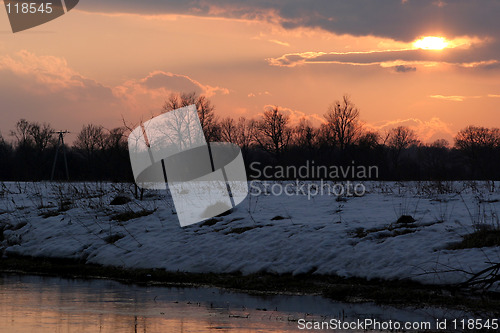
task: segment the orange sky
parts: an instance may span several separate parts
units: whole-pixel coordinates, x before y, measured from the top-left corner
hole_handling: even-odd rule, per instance
[[[166,8],[154,9],[155,1],[109,1],[105,6],[94,0],[83,0],[74,10],[58,19],[30,30],[12,34],[4,9],[0,9],[0,109],[3,115],[0,131],[9,140],[8,132],[19,118],[50,123],[56,128],[77,132],[87,123],[101,124],[109,128],[121,125],[122,116],[131,124],[158,112],[165,98],[174,91],[196,91],[210,96],[219,115],[256,117],[268,105],[279,105],[295,122],[304,116],[319,125],[330,103],[347,93],[360,109],[362,119],[368,128],[383,131],[401,124],[414,128],[425,142],[444,137],[451,141],[456,132],[469,124],[500,127],[498,104],[500,100],[497,29],[489,28],[487,19],[458,23],[445,15],[474,14],[464,1],[457,1],[463,7],[442,1],[421,1],[422,11],[442,13],[440,21],[435,18],[412,22],[413,16],[385,24],[388,19],[340,28],[329,23],[348,16],[335,16],[337,9],[317,11],[300,0],[284,2],[282,7],[270,8],[251,7],[252,0],[238,7],[237,2],[213,1],[218,6],[179,8],[176,1],[164,1]],[[444,50],[424,50],[415,48],[414,41],[424,36],[446,37]],[[406,9],[416,1],[380,1],[396,10],[394,15],[408,15]],[[345,10],[363,19],[366,9],[353,7]],[[318,14],[331,15],[323,20],[314,21]],[[324,1],[314,1],[319,5],[332,6]]]

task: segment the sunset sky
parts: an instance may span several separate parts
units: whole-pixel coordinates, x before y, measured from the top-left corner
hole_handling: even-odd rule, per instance
[[[13,34],[3,4],[0,10],[0,133],[9,140],[8,132],[20,118],[49,123],[57,129],[67,129],[76,134],[85,123],[101,124],[108,128],[120,126],[122,117],[132,124],[156,114],[172,91],[193,91],[210,96],[219,116],[256,117],[269,105],[279,105],[296,123],[304,116],[318,126],[330,103],[348,93],[358,107],[365,126],[383,132],[396,125],[406,125],[416,130],[424,142],[442,138],[451,141],[457,131],[470,124],[500,128],[500,19],[500,1],[494,0],[245,0],[194,0],[190,1],[148,0],[81,0],[77,7],[62,17],[33,29]]]

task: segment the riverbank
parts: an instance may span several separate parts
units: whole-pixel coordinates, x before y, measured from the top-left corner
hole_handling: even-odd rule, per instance
[[[8,256],[27,256],[71,259],[91,264],[139,269],[159,269],[197,273],[260,273],[297,275],[311,273],[328,276],[357,277],[369,280],[410,280],[424,284],[451,285],[461,283],[500,260],[500,247],[475,240],[469,244],[461,244],[466,236],[477,230],[487,231],[496,228],[500,209],[500,187],[483,182],[458,182],[445,184],[446,191],[432,183],[369,182],[365,184],[367,192],[363,197],[320,195],[312,197],[305,195],[274,195],[271,191],[249,196],[245,201],[229,213],[186,228],[180,227],[172,199],[167,192],[153,191],[145,193],[143,201],[133,198],[131,184],[91,183],[4,183],[0,188],[0,252]],[[280,186],[290,188],[294,183],[275,183]],[[495,283],[490,289],[500,291],[500,283]]]
[[[360,278],[345,278],[337,276],[302,274],[294,276],[290,274],[272,274],[266,273],[243,275],[242,274],[169,272],[161,269],[126,269],[117,267],[86,264],[70,259],[38,258],[21,256],[0,259],[0,273],[23,274],[85,279],[108,279],[128,284],[169,287],[214,287],[242,292],[252,295],[318,295],[337,301],[351,303],[362,303],[373,302],[380,305],[386,305],[403,308],[409,307],[416,308],[439,307],[473,313],[484,318],[500,315],[500,293],[475,293],[462,291],[450,286],[426,285],[407,280],[401,281],[368,280]]]
[[[257,196],[251,195],[239,206],[228,213],[185,228],[180,227],[172,199],[166,192],[156,191],[145,192],[143,200],[133,198],[133,187],[129,184],[95,183],[36,183],[2,183],[0,189],[0,269],[6,272],[64,275],[70,277],[105,277],[125,282],[187,286],[207,285],[256,293],[286,293],[323,295],[339,301],[354,302],[372,301],[387,304],[421,306],[434,305],[457,308],[465,308],[484,313],[500,308],[496,296],[500,291],[498,272],[484,270],[495,266],[500,260],[500,248],[490,236],[495,236],[500,208],[500,187],[488,182],[451,182],[440,185],[428,182],[397,183],[393,182],[365,182],[367,192],[363,197],[319,195],[312,197],[305,195],[288,196],[262,192]],[[465,291],[471,277],[484,285],[473,284],[479,294]],[[278,183],[282,186],[294,186],[289,183]]]

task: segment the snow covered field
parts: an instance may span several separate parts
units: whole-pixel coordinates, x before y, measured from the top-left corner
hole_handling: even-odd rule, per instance
[[[449,182],[440,184],[431,182],[366,182],[366,195],[339,198],[325,194],[311,197],[307,195],[277,195],[264,191],[258,195],[251,195],[234,211],[227,215],[185,228],[179,226],[172,200],[163,191],[146,191],[143,202],[132,198],[133,186],[129,184],[87,183],[0,183],[0,250],[5,257],[12,254],[49,257],[82,259],[86,262],[132,268],[163,268],[169,271],[204,272],[255,272],[332,274],[349,277],[396,279],[408,278],[427,283],[455,283],[463,281],[469,272],[476,272],[488,266],[488,262],[500,262],[500,248],[496,247],[454,250],[445,249],[451,244],[459,242],[463,235],[473,233],[475,227],[498,226],[498,214],[500,207],[500,189],[493,182]],[[110,205],[111,200],[119,195],[127,196],[133,200],[123,205]],[[403,215],[412,216],[415,220],[409,219],[397,221]]]

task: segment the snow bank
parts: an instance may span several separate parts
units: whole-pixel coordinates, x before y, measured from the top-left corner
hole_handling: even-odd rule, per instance
[[[264,192],[257,196],[250,195],[232,214],[182,229],[179,225],[171,199],[165,192],[147,192],[143,201],[134,200],[123,206],[110,206],[110,201],[118,194],[132,196],[131,186],[127,184],[110,184],[5,183],[0,192],[0,231],[4,229],[0,247],[5,257],[12,254],[77,259],[92,263],[130,268],[161,268],[171,271],[226,273],[240,271],[246,274],[255,272],[332,274],[349,277],[396,279],[408,278],[426,283],[455,283],[465,280],[467,272],[477,271],[500,259],[499,247],[458,250],[445,250],[448,245],[460,241],[462,235],[473,232],[473,224],[499,222],[496,213],[499,206],[500,192],[489,183],[447,183],[447,194],[438,194],[438,187],[430,183],[366,182],[367,194],[361,197],[344,197],[339,200],[335,196],[319,195],[309,199],[307,195],[277,196]],[[401,215],[410,215],[417,221],[405,224],[396,222]],[[141,212],[145,216],[125,220],[134,216],[131,212]]]

